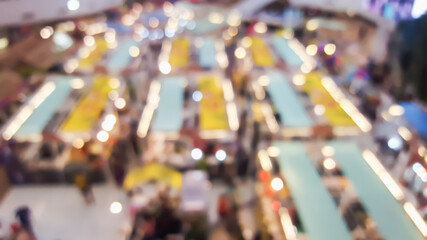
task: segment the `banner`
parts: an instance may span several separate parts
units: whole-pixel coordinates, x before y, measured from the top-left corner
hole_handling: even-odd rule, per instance
[[[253,37],[251,38],[252,42],[250,49],[252,53],[253,60],[255,65],[261,67],[271,67],[275,65],[274,59],[267,45],[262,38],[258,37]]]
[[[188,39],[184,38],[179,38],[174,40],[173,39],[169,58],[169,62],[172,67],[184,67],[188,65],[190,52],[190,44]]]
[[[108,94],[112,89],[110,86],[110,81],[112,78],[108,76],[95,76],[94,83],[92,88],[87,95],[82,98],[76,105],[76,106],[64,122],[61,127],[62,131],[71,132],[86,132],[91,130],[95,122],[104,108],[106,103],[108,99]]]
[[[220,79],[213,75],[204,75],[199,78],[198,83],[199,90],[203,95],[203,97],[199,104],[200,114],[200,130],[229,130],[227,114],[225,106],[225,103],[221,81]]]
[[[325,111],[324,116],[332,126],[356,126],[354,122],[351,118],[341,107],[333,98],[327,90],[321,83],[321,73],[317,72],[313,72],[305,75],[307,80],[303,86],[304,91],[306,91],[314,105],[322,105],[325,107]]]

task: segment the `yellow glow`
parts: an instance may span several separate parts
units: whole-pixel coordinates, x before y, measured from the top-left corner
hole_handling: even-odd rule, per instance
[[[96,35],[107,31],[108,29],[107,24],[105,23],[93,23],[95,24],[90,24],[85,31],[86,34],[89,35]]]
[[[85,36],[83,39],[84,44],[89,47],[94,46],[95,44],[95,40],[93,36]]]
[[[228,118],[229,126],[232,131],[237,131],[239,127],[238,115],[236,106],[234,102],[228,102],[226,105],[226,109]]]
[[[174,7],[173,4],[167,1],[165,1],[163,5],[163,11],[168,15],[169,15],[174,11]]]
[[[239,59],[243,59],[246,55],[246,50],[242,47],[238,47],[235,51],[234,56],[235,54],[235,57]]]
[[[76,59],[71,59],[65,63],[64,67],[64,71],[69,74],[73,72],[77,69],[78,65],[78,60]]]
[[[75,139],[72,143],[73,147],[78,148],[76,149],[80,149],[84,146],[85,142],[80,138]]]
[[[242,45],[242,47],[247,48],[249,48],[252,44],[252,39],[250,37],[246,36],[242,39],[241,43]]]
[[[117,109],[122,109],[126,106],[126,102],[125,99],[121,98],[118,98],[114,100],[114,104]]]
[[[306,80],[304,75],[300,74],[295,74],[297,75],[294,75],[292,80],[294,84],[294,85],[299,86],[303,86],[305,84]]]
[[[418,153],[421,157],[425,156],[426,152],[426,150],[424,146],[420,146],[418,149]]]
[[[280,128],[275,118],[272,110],[269,104],[264,102],[263,104],[262,102],[261,109],[262,113],[263,113],[266,120],[267,126],[272,133],[277,133],[280,129]]]
[[[416,209],[413,204],[409,202],[405,202],[403,206],[405,211],[411,219],[415,224],[424,237],[427,237],[427,226],[425,222]]]
[[[116,125],[117,119],[113,114],[108,114],[105,118],[101,125],[102,129],[108,132],[109,131],[111,131],[114,127],[115,123]]]
[[[254,27],[255,32],[262,34],[262,33],[266,33],[268,29],[267,25],[265,25],[267,24],[263,22],[259,22],[255,24]]]
[[[241,14],[238,12],[234,12],[230,13],[227,19],[227,23],[231,26],[236,27],[240,25],[241,23]]]
[[[49,81],[42,86],[31,98],[27,103],[23,105],[15,116],[3,127],[2,131],[2,135],[5,140],[10,140],[16,133],[19,129],[31,115],[35,109],[39,107],[40,104],[44,102],[47,97],[54,91],[56,87],[54,83]]]
[[[109,139],[109,135],[108,132],[107,132],[103,130],[102,130],[98,132],[96,136],[99,141],[101,142],[105,142]]]
[[[119,88],[121,84],[120,85],[120,80],[116,78],[110,78],[108,83],[111,88],[113,89],[117,89]]]
[[[398,132],[401,137],[405,140],[408,141],[412,138],[412,134],[408,129],[408,128],[402,126],[398,128]]]
[[[140,52],[139,48],[135,46],[131,46],[129,49],[129,52],[130,56],[134,58],[139,56]]]
[[[383,111],[381,114],[382,118],[387,121],[390,121],[391,119],[391,115],[387,112],[389,111]]]
[[[152,28],[157,28],[159,25],[159,20],[155,17],[150,17],[149,20],[149,26]]]
[[[223,14],[222,14],[218,12],[213,12],[209,14],[208,19],[211,23],[218,24],[220,24],[224,22],[224,18]]]
[[[263,75],[258,78],[258,82],[260,86],[268,86],[269,82],[270,82],[269,77],[265,75]]]
[[[116,31],[113,29],[109,29],[105,32],[104,37],[107,43],[111,43],[115,41],[116,37]]]
[[[217,40],[215,44],[215,47],[217,51],[216,58],[216,60],[219,66],[223,69],[227,68],[229,63],[228,60],[227,54],[225,53],[225,49],[224,42],[219,40]]]
[[[324,48],[324,50],[325,54],[329,55],[333,55],[335,53],[336,49],[336,45],[331,43],[327,44],[326,44]]]
[[[83,80],[80,78],[75,78],[71,80],[70,84],[73,89],[79,89],[83,88],[85,84]]]
[[[328,170],[332,170],[336,168],[336,166],[337,166],[335,161],[331,158],[326,158],[323,162],[323,167]]]
[[[389,110],[388,111],[391,116],[402,116],[404,113],[404,108],[402,106],[398,105],[395,104],[395,105],[390,106]]]
[[[380,179],[395,198],[400,201],[404,198],[404,195],[400,187],[390,175],[377,158],[371,151],[367,150],[364,150],[362,154],[365,160],[375,173]]]
[[[305,73],[307,73],[314,69],[317,63],[316,62],[311,56],[307,55],[305,47],[296,39],[294,38],[288,41],[289,46],[301,59],[304,63],[302,67],[301,65],[301,70]]]
[[[263,100],[265,97],[265,93],[261,86],[255,81],[251,81],[253,82],[251,84],[253,89],[255,93],[255,97],[259,100]]]
[[[51,26],[47,26],[43,28],[40,31],[40,35],[43,39],[47,39],[51,37],[53,35],[54,31],[52,27]]]
[[[134,22],[135,21],[133,17],[130,15],[127,14],[123,16],[121,20],[124,25],[127,26],[131,26]]]
[[[294,36],[294,31],[292,29],[288,28],[289,29],[284,29],[282,32],[282,36],[286,39],[292,39]]]
[[[300,69],[302,73],[306,73],[305,74],[309,73],[312,69],[312,68],[304,63],[305,64],[302,64]]]
[[[230,36],[233,37],[237,35],[238,33],[238,28],[236,27],[229,27],[227,31]]]
[[[295,227],[292,223],[288,210],[285,208],[280,208],[279,211],[280,221],[287,240],[297,240],[297,236],[296,234]]]
[[[308,21],[307,21],[306,25],[306,29],[310,31],[316,31],[314,30],[318,29],[319,25],[319,21],[316,19],[312,19]]]
[[[280,149],[279,148],[274,146],[269,146],[271,147],[268,147],[267,151],[269,156],[272,157],[278,157],[280,153]]]
[[[272,170],[272,163],[267,153],[268,152],[264,150],[260,150],[258,153],[258,157],[260,162],[261,167],[264,171],[268,171],[268,172]]]
[[[322,84],[325,88],[335,100],[342,108],[352,119],[363,132],[368,132],[372,129],[372,125],[370,123],[359,111],[344,95],[334,82],[330,77],[323,77],[322,80]]]
[[[160,72],[164,74],[169,74],[171,71],[171,64],[170,66],[169,62],[163,61],[161,63],[160,61],[159,68]]]
[[[147,104],[144,109],[141,117],[137,131],[138,136],[142,138],[144,138],[147,134],[149,129],[150,123],[154,113],[155,109],[157,109],[160,98],[159,94],[160,92],[161,84],[158,80],[154,80],[151,84],[147,98]]]
[[[0,50],[1,50],[5,49],[8,45],[9,43],[8,39],[4,37],[5,38],[0,38]]]
[[[75,26],[74,22],[70,21],[65,21],[67,22],[63,22],[57,25],[57,30],[64,32],[69,32],[74,31],[76,26]]]
[[[283,181],[280,178],[276,177],[274,179],[273,178],[271,182],[271,186],[275,191],[279,191],[283,189],[284,185]]]
[[[324,146],[321,151],[323,155],[323,156],[328,157],[330,157],[334,155],[335,153],[335,151],[333,147],[331,146],[327,146],[329,145],[325,146]]]
[[[324,114],[326,110],[325,106],[321,105],[322,104],[318,104],[314,106],[314,113],[319,116],[323,115]]]
[[[306,52],[309,56],[313,56],[316,55],[318,50],[317,45],[313,44],[311,44],[306,47]]]

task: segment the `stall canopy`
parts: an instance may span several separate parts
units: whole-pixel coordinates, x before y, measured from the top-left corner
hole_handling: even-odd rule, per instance
[[[287,127],[299,127],[310,128],[313,124],[311,120],[306,112],[304,107],[296,94],[291,87],[289,83],[283,74],[276,70],[271,70],[266,73],[269,79],[269,84],[267,88],[273,102],[279,113],[283,123]]]
[[[199,50],[199,65],[204,68],[212,68],[217,66],[218,64],[216,58],[217,51],[216,50],[215,44],[215,40],[211,38],[205,38],[202,45]]]
[[[199,77],[198,83],[198,87],[203,96],[199,104],[200,114],[200,126],[201,130],[229,130],[228,121],[224,98],[223,93],[222,83],[218,76],[212,75],[203,75]]]
[[[412,125],[423,138],[427,138],[427,110],[424,110],[418,103],[414,102],[404,102],[399,104],[404,108],[404,116],[407,121]]]
[[[132,59],[131,55],[130,57],[129,49],[133,46],[139,47],[136,41],[131,38],[127,38],[120,41],[117,47],[112,53],[110,58],[107,63],[107,69],[111,72],[116,72],[120,71],[124,69],[128,66]]]
[[[176,132],[180,130],[182,126],[183,117],[182,114],[184,98],[184,85],[186,80],[182,77],[172,76],[174,77],[166,77],[161,80],[160,100],[157,108],[155,114],[152,127],[152,130],[156,132]]]
[[[376,224],[381,235],[386,239],[390,240],[413,239],[424,239],[414,224],[405,213],[402,205],[396,200],[373,170],[365,160],[361,152],[356,144],[351,142],[333,141],[327,144],[335,149],[335,156],[339,166],[345,175],[352,183],[363,205]]]
[[[352,119],[342,108],[335,100],[323,85],[321,80],[322,74],[319,72],[312,72],[305,75],[305,82],[303,86],[304,91],[306,91],[314,105],[322,105],[325,109],[324,115],[327,120],[331,126],[356,126]]]
[[[113,87],[117,87],[117,82],[120,80],[108,76],[100,75],[95,77],[93,85],[89,92],[78,102],[73,110],[62,125],[61,129],[65,132],[87,132],[91,130],[95,122],[98,118],[105,106],[108,99],[108,95],[110,91],[114,89]]]
[[[174,40],[173,40],[171,44],[171,48],[169,58],[169,64],[173,67],[183,67],[187,66],[189,62],[190,52],[190,43],[188,39],[184,38],[178,38]]]
[[[281,58],[290,66],[295,66],[300,67],[303,63],[303,62],[297,54],[289,47],[288,40],[284,38],[281,36],[274,36],[273,39],[273,45],[276,50]]]
[[[274,146],[279,147],[280,153],[278,160],[281,172],[290,190],[299,215],[304,226],[307,230],[308,238],[314,240],[329,240],[333,239],[348,240],[352,239],[350,234],[331,196],[326,188],[322,183],[322,180],[308,157],[305,147],[301,142],[275,142]]]
[[[57,110],[68,96],[72,89],[70,82],[74,78],[70,76],[51,76],[46,79],[47,82],[51,82],[55,84],[55,88],[53,92],[35,109],[31,115],[25,122],[17,132],[16,137],[18,139],[27,139],[32,136],[40,136],[43,130],[46,126]]]
[[[177,188],[182,188],[182,174],[175,170],[167,167],[161,164],[155,163],[150,163],[143,167],[131,170],[126,176],[124,182],[124,188],[129,190],[138,185],[152,181],[158,181],[166,184],[172,187]]]
[[[250,48],[251,51],[254,64],[259,67],[270,67],[274,66],[275,62],[274,58],[268,46],[262,38],[258,37],[253,37],[251,38],[252,42]]]

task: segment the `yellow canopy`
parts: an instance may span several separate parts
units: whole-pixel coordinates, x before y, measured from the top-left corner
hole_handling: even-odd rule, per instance
[[[132,170],[127,174],[123,184],[125,189],[130,189],[140,184],[154,180],[160,181],[167,184],[172,187],[178,188],[182,188],[182,174],[179,172],[164,165],[156,163],[151,163],[143,167]]]

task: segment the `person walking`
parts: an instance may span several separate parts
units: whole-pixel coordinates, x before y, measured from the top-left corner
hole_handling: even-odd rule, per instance
[[[93,194],[91,186],[89,182],[86,174],[77,174],[74,178],[74,182],[77,187],[81,192],[84,198],[86,203],[89,205],[94,204],[95,202],[94,194]]]

